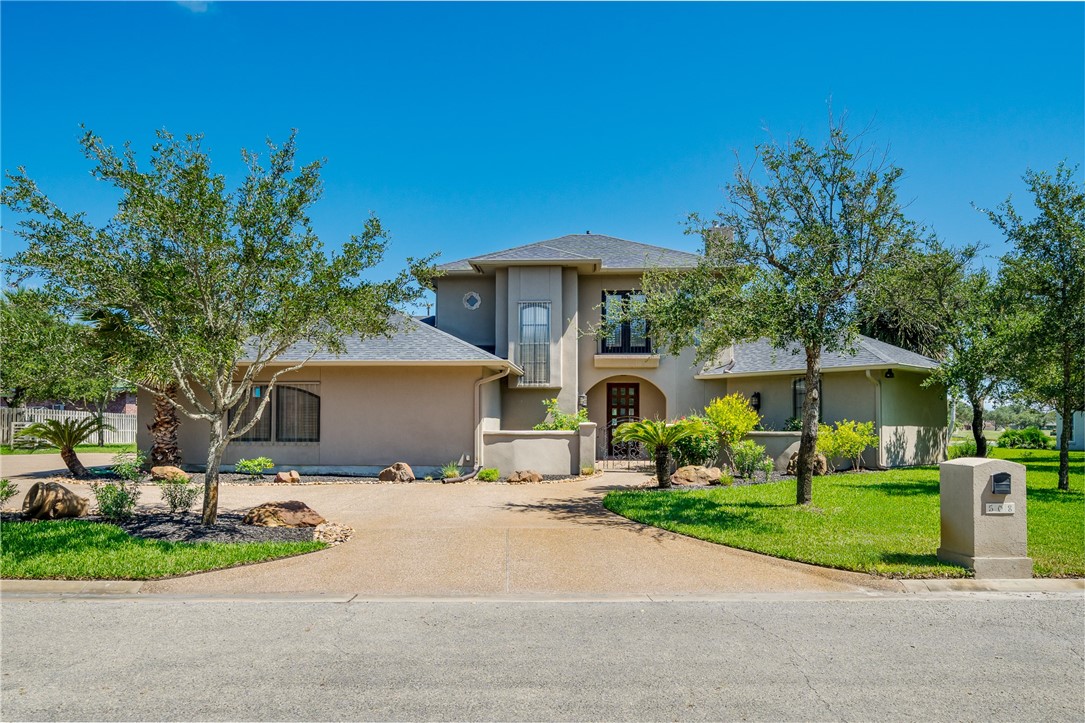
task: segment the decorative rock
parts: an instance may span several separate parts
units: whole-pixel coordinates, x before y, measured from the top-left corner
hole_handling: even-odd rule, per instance
[[[279,471],[275,476],[273,482],[278,483],[288,484],[297,483],[300,479],[300,475],[295,479],[296,472],[285,472]]]
[[[813,475],[824,475],[828,473],[828,464],[826,458],[823,454],[817,453],[815,455]],[[793,475],[797,475],[798,456],[798,452],[794,452],[787,465],[786,474]]]
[[[22,513],[25,518],[38,520],[47,519],[73,518],[85,515],[89,509],[89,500],[77,495],[67,488],[57,482],[38,482],[31,487],[23,501]]]
[[[152,479],[158,481],[166,481],[177,478],[190,479],[189,475],[179,468],[174,466],[155,466],[150,469]]]
[[[521,470],[515,472],[507,478],[508,484],[525,484],[542,482],[543,478],[541,474],[533,470]]]
[[[334,546],[348,541],[352,536],[354,531],[351,527],[332,522],[326,522],[317,526],[314,531],[314,540],[324,542]]]
[[[709,485],[718,483],[721,477],[722,473],[721,469],[717,467],[708,467],[691,465],[679,468],[671,477],[672,483],[678,485]]]
[[[410,466],[403,462],[398,462],[381,471],[378,476],[378,480],[386,482],[410,482],[416,479]]]
[[[290,483],[299,483],[301,479],[300,473],[296,470],[289,470]]]
[[[302,502],[296,501],[282,501],[265,503],[251,509],[241,521],[245,524],[270,527],[315,527],[326,522],[324,518]]]

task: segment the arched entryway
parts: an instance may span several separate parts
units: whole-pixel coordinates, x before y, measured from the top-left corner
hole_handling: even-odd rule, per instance
[[[614,456],[611,434],[618,424],[633,419],[665,419],[667,415],[667,399],[657,386],[643,378],[631,375],[616,375],[602,380],[589,389],[586,396],[589,420],[597,425],[597,445],[600,458]]]

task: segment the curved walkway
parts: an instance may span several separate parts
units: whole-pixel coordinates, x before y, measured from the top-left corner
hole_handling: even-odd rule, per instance
[[[188,594],[345,593],[369,597],[392,596],[558,596],[634,594],[675,596],[740,592],[823,592],[904,591],[904,585],[895,581],[790,562],[693,539],[633,522],[609,512],[600,504],[603,494],[614,487],[645,484],[649,477],[635,472],[607,472],[603,476],[580,482],[516,486],[483,484],[320,485],[291,487],[224,485],[220,491],[221,510],[242,510],[269,500],[300,499],[330,520],[353,526],[355,535],[348,543],[310,555],[144,584],[142,592]],[[159,502],[157,489],[146,486],[140,503]],[[78,494],[89,495],[89,490],[76,485]]]

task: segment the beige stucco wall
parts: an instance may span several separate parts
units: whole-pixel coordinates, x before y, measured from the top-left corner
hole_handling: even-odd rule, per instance
[[[230,464],[241,458],[268,456],[281,465],[308,466],[346,466],[383,467],[400,460],[422,469],[474,457],[474,382],[493,373],[480,367],[379,367],[311,366],[283,377],[279,381],[320,382],[321,424],[319,443],[271,443],[231,442],[223,463]],[[183,417],[179,437],[185,464],[204,464],[208,442],[208,423]],[[146,427],[154,408],[148,395],[140,393],[138,444],[145,449],[151,443]],[[497,406],[492,395],[486,399],[490,415]]]
[[[524,302],[550,302],[550,353],[549,357],[550,375],[548,387],[557,391],[563,384],[562,344],[565,328],[563,306],[564,296],[562,291],[563,269],[559,267],[509,267],[508,272],[506,308],[508,349],[507,359],[518,361],[519,329],[519,303]],[[520,387],[520,381],[515,379],[510,382],[510,388]]]
[[[579,372],[579,394],[588,394],[589,417],[602,427],[605,423],[605,381],[642,381],[641,417],[671,418],[700,412],[712,398],[721,394],[726,387],[724,382],[695,380],[698,369],[693,348],[685,350],[679,355],[659,354],[658,367],[633,369],[595,368],[595,358],[599,345],[597,336],[586,332],[601,323],[601,304],[604,291],[637,290],[641,288],[641,275],[581,275],[578,294],[581,336],[577,355]]]
[[[577,431],[552,431],[507,430],[503,431],[488,431],[483,433],[483,463],[487,468],[498,468],[503,477],[520,470],[533,470],[545,475],[574,474],[579,473],[580,447],[581,437]]]
[[[881,385],[883,420],[882,434],[883,460],[886,465],[895,466],[938,463],[945,458],[945,437],[948,421],[948,407],[945,389],[942,385],[934,384],[928,387],[921,386],[925,376],[917,373],[897,370],[892,379],[881,378]]]
[[[439,278],[436,282],[437,286],[436,303],[436,324],[438,328],[477,346],[492,347],[496,345],[495,330],[496,309],[498,300],[495,288],[495,276],[476,275],[471,277],[452,276]],[[472,291],[477,292],[481,299],[481,304],[474,311],[465,307],[463,302],[465,295]]]

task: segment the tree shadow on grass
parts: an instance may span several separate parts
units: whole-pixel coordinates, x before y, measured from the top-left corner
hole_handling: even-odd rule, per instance
[[[660,538],[666,537],[665,529],[673,531],[678,527],[707,526],[748,530],[766,534],[780,531],[781,527],[764,522],[755,516],[736,512],[735,507],[770,508],[788,506],[759,502],[741,502],[725,506],[704,496],[672,494],[664,489],[653,492],[644,500],[648,505],[635,505],[623,508],[630,516],[609,510],[603,504],[603,498],[597,495],[545,499],[530,503],[505,503],[504,508],[512,511],[526,513],[542,513],[553,519],[573,522],[583,525],[623,529]],[[601,492],[624,488],[595,488],[589,491]],[[638,514],[647,507],[652,514]]]
[[[881,491],[887,494],[897,496],[916,496],[920,495],[937,496],[940,494],[939,482],[935,481],[914,481],[912,482],[880,482],[870,488],[871,489]]]

